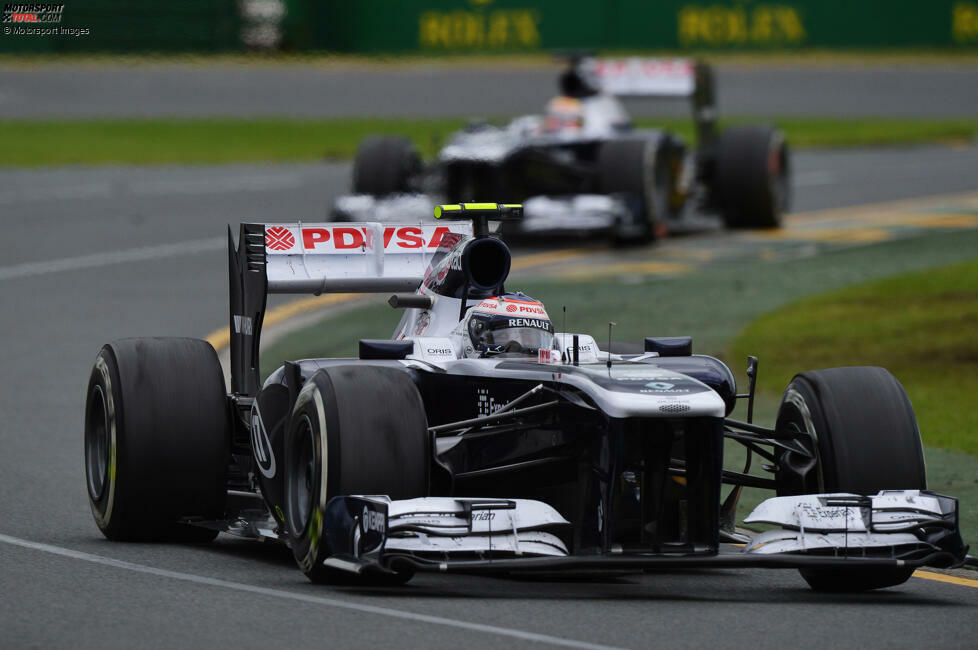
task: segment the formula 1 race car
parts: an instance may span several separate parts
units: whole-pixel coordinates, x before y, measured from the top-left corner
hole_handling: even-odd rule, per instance
[[[856,367],[802,372],[788,385],[773,429],[752,423],[756,358],[748,360],[749,391],[739,394],[732,371],[715,357],[693,354],[689,337],[646,337],[642,354],[620,355],[601,350],[591,335],[555,331],[543,303],[504,287],[512,261],[506,244],[489,235],[487,218],[519,218],[520,205],[439,205],[435,216],[457,220],[430,224],[242,224],[237,245],[229,231],[231,392],[227,394],[221,365],[210,343],[190,338],[140,338],[115,341],[101,348],[90,377],[85,417],[85,458],[89,501],[98,527],[110,539],[212,540],[219,532],[288,544],[301,570],[313,581],[403,582],[417,572],[504,573],[586,569],[637,570],[666,567],[797,567],[815,590],[862,590],[901,584],[918,566],[954,567],[968,560],[957,524],[957,500],[927,491],[922,446],[912,406],[898,381],[882,368]],[[258,350],[267,293],[384,292],[403,314],[391,340],[360,340],[358,358],[289,361],[260,382]],[[751,537],[733,526],[741,488],[749,486],[776,492],[745,520],[776,527]],[[735,441],[766,461],[763,475],[724,467],[724,441]],[[747,422],[729,418],[739,399],[748,399]]]
[[[561,94],[548,103],[545,115],[522,116],[501,127],[476,122],[451,137],[432,162],[424,164],[409,139],[386,136],[369,137],[360,144],[353,166],[352,194],[338,198],[331,213],[336,221],[415,221],[429,219],[438,197],[450,203],[475,200],[479,196],[503,196],[524,203],[524,218],[506,229],[507,238],[609,232],[617,242],[649,241],[678,223],[690,201],[703,212],[718,213],[729,228],[777,228],[790,200],[790,161],[787,144],[781,131],[767,126],[743,126],[717,131],[713,76],[707,65],[686,60],[572,58],[570,68],[560,76]],[[696,149],[691,152],[681,137],[663,130],[635,129],[618,96],[691,98],[696,132]]]

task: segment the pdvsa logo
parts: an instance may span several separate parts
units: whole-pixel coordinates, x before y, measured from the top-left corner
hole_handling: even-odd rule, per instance
[[[265,243],[267,248],[273,250],[278,251],[289,250],[295,246],[295,237],[287,228],[279,226],[267,228],[265,236]]]

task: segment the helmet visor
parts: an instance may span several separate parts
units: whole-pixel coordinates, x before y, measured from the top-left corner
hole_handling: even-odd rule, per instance
[[[528,349],[551,348],[553,340],[553,328],[551,323],[548,319],[536,318],[520,318],[474,314],[469,323],[469,332],[473,343],[477,349],[484,350],[501,347],[513,342],[517,343],[523,348]]]

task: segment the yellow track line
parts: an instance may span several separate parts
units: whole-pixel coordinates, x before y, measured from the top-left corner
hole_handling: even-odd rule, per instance
[[[356,299],[361,294],[328,294],[309,297],[290,302],[267,311],[263,321],[264,326],[274,325],[295,316],[322,308]],[[595,246],[544,252],[522,256],[513,260],[512,270],[524,270],[576,258],[598,250]],[[215,330],[204,338],[218,351],[230,344],[230,333],[228,327]]]
[[[978,579],[965,578],[954,575],[944,574],[921,570],[917,570],[913,573],[913,577],[939,582],[959,585],[974,588],[978,588]]]

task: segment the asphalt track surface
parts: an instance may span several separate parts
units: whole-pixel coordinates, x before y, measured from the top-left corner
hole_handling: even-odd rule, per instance
[[[393,67],[360,64],[306,65],[165,64],[117,65],[56,64],[32,65],[6,63],[0,66],[0,118],[222,117],[288,116],[313,118],[361,116],[402,117],[504,116],[539,111],[556,89],[557,65],[518,66],[505,68],[476,65],[403,64]],[[717,67],[718,106],[721,115],[946,117],[974,117],[978,99],[978,63],[941,63],[931,64],[876,64],[854,65],[720,63]],[[655,102],[645,100],[628,102],[633,115],[684,115],[690,112],[685,102]]]
[[[813,594],[794,571],[720,570],[538,581],[421,574],[402,590],[314,587],[297,571],[289,553],[276,546],[246,543],[224,536],[208,547],[116,543],[104,540],[93,523],[86,500],[82,448],[82,415],[88,372],[100,344],[115,338],[136,335],[203,335],[226,323],[226,261],[221,249],[225,222],[317,219],[329,198],[345,189],[349,171],[347,165],[310,165],[139,169],[73,169],[0,172],[0,350],[0,647],[152,648],[191,647],[419,647],[432,648],[537,646],[696,647],[719,645],[761,647],[974,647],[978,589],[915,578],[899,589],[842,597]],[[879,151],[802,153],[796,156],[797,211],[977,189],[978,149],[923,148]]]

